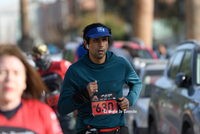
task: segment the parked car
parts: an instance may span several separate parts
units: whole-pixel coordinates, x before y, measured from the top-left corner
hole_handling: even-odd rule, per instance
[[[153,50],[153,49],[147,47],[142,45],[140,45],[137,43],[129,41],[113,41],[113,46],[117,48],[123,48],[125,46],[130,46],[128,47],[132,48],[132,52],[136,54],[134,55],[138,55],[136,56],[143,59],[158,59],[158,58],[156,54]]]
[[[143,86],[140,95],[135,104],[128,109],[129,112],[125,113],[126,121],[127,121],[127,125],[129,129],[129,133],[132,134],[143,134],[148,133],[148,111],[151,93],[151,91],[153,87],[154,82],[161,76],[162,76],[164,70],[167,62],[163,63],[162,60],[160,63],[154,59],[154,65],[152,60],[148,62],[152,64],[145,65],[147,66],[141,68],[139,76],[143,83]],[[124,95],[127,94],[129,89],[126,86],[124,89]]]
[[[132,56],[132,60],[129,59],[128,61],[129,61],[135,70],[138,75],[139,75],[140,68],[145,66],[146,64],[146,62],[151,62],[158,59],[158,58],[154,51],[153,50],[153,49],[147,47],[143,44],[137,43],[130,41],[113,41],[112,45],[114,48],[121,49],[125,49],[123,50],[128,51],[128,53]]]
[[[137,58],[137,57],[133,59],[133,62],[134,68],[137,74],[140,75],[141,68],[146,67],[144,66],[158,64],[160,65],[161,64],[165,64],[163,65],[167,64],[168,60],[168,59],[163,60],[157,59],[149,59]]]
[[[180,44],[174,51],[171,56],[165,69],[163,76],[156,81],[154,91],[153,89],[149,107],[149,112],[148,121],[150,134],[161,134],[159,133],[166,134],[200,134],[200,44],[195,40],[188,40]]]

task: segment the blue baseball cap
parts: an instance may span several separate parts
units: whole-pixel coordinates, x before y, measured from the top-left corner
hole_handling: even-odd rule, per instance
[[[88,38],[86,37],[95,38],[106,36],[114,37],[109,33],[109,30],[107,28],[103,27],[96,27],[91,29],[87,32],[87,33],[85,37]]]

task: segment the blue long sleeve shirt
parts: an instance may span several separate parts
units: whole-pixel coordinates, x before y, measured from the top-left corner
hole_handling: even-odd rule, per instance
[[[59,114],[64,115],[76,110],[78,111],[77,115],[76,126],[75,128],[77,132],[87,129],[88,125],[98,128],[111,128],[119,126],[126,124],[124,113],[120,112],[116,114],[112,114],[95,116],[92,115],[91,102],[80,104],[72,99],[73,94],[77,91],[87,87],[88,83],[93,82],[97,79],[98,92],[94,94],[103,94],[115,92],[117,93],[117,99],[123,96],[123,87],[125,83],[129,86],[129,92],[126,97],[129,101],[131,107],[135,103],[140,93],[142,87],[142,83],[140,79],[128,61],[121,57],[117,57],[114,53],[107,51],[106,56],[106,61],[102,64],[96,64],[91,61],[89,57],[88,53],[75,63],[70,66],[66,73],[61,90],[60,96],[57,109],[58,109]]]

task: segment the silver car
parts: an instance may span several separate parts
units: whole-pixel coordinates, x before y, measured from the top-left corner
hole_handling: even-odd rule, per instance
[[[180,43],[172,54],[162,77],[161,77],[154,83],[155,87],[152,94],[149,107],[149,126],[150,134],[161,134],[159,133],[166,134],[200,134],[200,43],[194,40],[187,40],[186,42]]]
[[[128,128],[129,128],[129,133],[132,134],[140,134],[148,133],[148,109],[150,100],[151,92],[154,82],[162,75],[164,70],[166,66],[167,60],[163,61],[156,60],[154,61],[149,61],[145,62],[143,59],[145,66],[141,68],[140,67],[139,76],[143,83],[143,87],[142,89],[139,97],[135,104],[126,111],[125,114],[126,119]],[[125,96],[128,92],[128,88],[125,87],[124,90],[124,94]]]

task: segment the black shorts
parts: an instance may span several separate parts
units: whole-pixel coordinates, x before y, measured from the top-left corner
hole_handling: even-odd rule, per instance
[[[119,130],[117,132],[117,130],[106,132],[100,132],[98,131],[98,134],[125,134],[129,134],[128,127],[124,126],[121,126]],[[84,130],[80,132],[75,133],[78,134],[86,134],[86,131],[88,130]],[[93,134],[97,134],[97,133],[95,133]],[[94,133],[90,133],[92,134]]]

